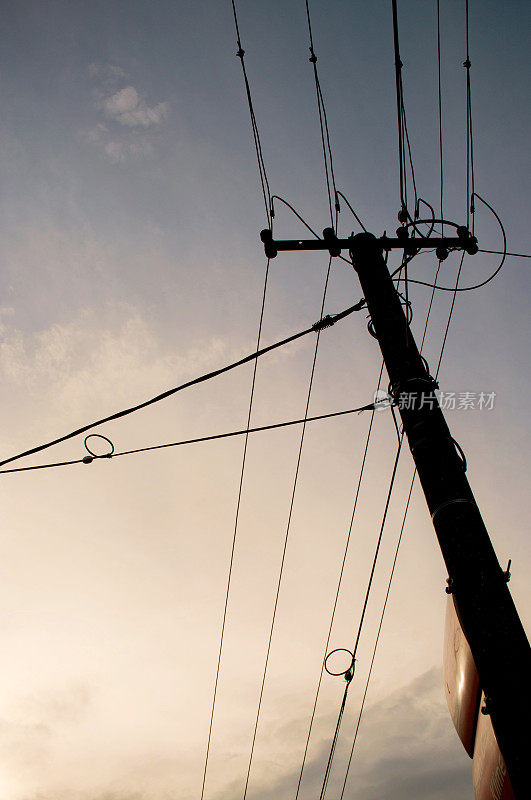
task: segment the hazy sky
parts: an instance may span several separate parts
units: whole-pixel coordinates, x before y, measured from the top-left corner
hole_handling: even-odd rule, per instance
[[[251,352],[256,340],[265,265],[258,234],[265,223],[230,2],[26,0],[3,4],[0,50],[0,288],[1,456],[7,457]],[[2,476],[0,800],[198,800],[200,793],[243,446],[241,438],[54,469]],[[349,800],[472,799],[471,764],[453,729],[445,704],[441,674],[446,573],[422,494],[414,493],[345,797]],[[293,800],[370,418],[366,413],[310,424],[306,434],[248,794],[249,800]],[[511,257],[488,287],[458,296],[439,380],[444,391],[496,392],[493,410],[448,411],[448,424],[467,455],[471,483],[502,565],[512,558],[511,591],[527,631],[531,624],[528,463],[530,386],[527,368],[529,261]],[[250,437],[205,798],[231,800],[242,797],[298,452],[300,427]],[[314,40],[330,128],[337,184],[374,234],[394,231],[399,208],[391,3],[313,1]],[[238,3],[241,35],[272,193],[286,197],[318,231],[328,224],[318,123],[303,0]],[[528,3],[470,0],[470,42],[476,190],[495,207],[506,227],[509,251],[528,253],[526,169],[528,68],[524,53]],[[252,369],[249,365],[99,430],[123,450],[241,428],[246,424]],[[438,208],[439,184],[435,2],[400,1],[399,6],[405,101],[419,194]],[[353,646],[396,448],[396,436],[390,415],[378,412],[329,648]],[[380,366],[379,351],[360,312],[321,335],[310,410],[315,415],[371,402]],[[465,223],[465,76],[464,1],[441,2],[446,217]],[[411,476],[413,463],[406,447],[402,456],[327,798],[339,798]],[[318,320],[327,261],[321,254],[282,254],[271,263],[262,341],[269,344]],[[303,416],[315,342],[312,335],[259,361],[252,421],[256,426]],[[342,678],[324,677],[299,800],[318,797],[344,685]],[[357,279],[347,264],[334,259],[325,310],[339,312],[362,296]],[[424,354],[435,369],[452,296],[442,291],[435,298]],[[476,228],[482,248],[499,249],[502,241],[494,217],[478,204]],[[493,254],[465,259],[462,285],[483,281],[499,263]],[[85,454],[82,436],[19,464],[78,459]],[[412,286],[415,336],[422,334],[430,289]],[[278,204],[275,223],[278,236],[301,236],[301,224]],[[432,281],[436,264],[431,254],[412,262],[410,276]],[[452,285],[458,268],[455,255],[441,267],[440,284]],[[343,206],[338,229],[348,235],[357,223]]]

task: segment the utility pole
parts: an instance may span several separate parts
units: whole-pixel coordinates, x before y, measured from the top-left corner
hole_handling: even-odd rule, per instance
[[[322,241],[274,241],[270,230],[260,233],[268,257],[273,257],[281,250],[323,249],[336,256],[344,249],[348,250],[361,284],[375,336],[379,343],[390,381],[390,393],[398,408],[449,576],[447,591],[453,595],[460,622],[473,656],[486,702],[480,712],[490,715],[494,731],[517,800],[529,796],[529,762],[531,754],[527,703],[528,683],[531,676],[531,649],[507,586],[508,576],[500,566],[465,473],[464,458],[450,432],[435,393],[437,385],[415,343],[400,299],[383,257],[383,250],[403,248],[405,254],[416,253],[422,246],[437,247],[439,257],[445,257],[449,249],[463,249],[473,255],[478,250],[476,239],[463,227],[457,227],[457,237],[440,239],[409,238],[407,225],[398,230],[396,239],[378,238],[367,232],[339,240],[331,228],[325,229]],[[408,403],[398,402],[407,395]]]

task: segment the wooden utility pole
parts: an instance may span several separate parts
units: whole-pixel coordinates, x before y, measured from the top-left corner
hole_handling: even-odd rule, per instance
[[[339,241],[331,229],[326,229],[318,242],[276,242],[268,230],[260,235],[270,258],[279,250],[323,249],[335,255],[347,247],[359,278],[371,319],[373,331],[379,343],[390,381],[390,392],[398,408],[449,576],[447,591],[453,594],[460,622],[472,653],[486,701],[480,712],[489,715],[517,799],[529,797],[530,744],[527,702],[528,681],[531,676],[531,652],[527,638],[507,586],[508,575],[501,568],[466,476],[464,458],[449,430],[435,393],[437,385],[415,343],[400,299],[383,257],[383,250],[401,246],[405,252],[414,252],[425,243],[420,239],[378,239],[368,232]],[[430,240],[430,247],[456,247],[456,240],[467,252],[477,252],[477,242],[464,228],[458,228],[458,239]]]

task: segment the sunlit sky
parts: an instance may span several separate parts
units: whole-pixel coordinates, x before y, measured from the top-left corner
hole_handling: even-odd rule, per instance
[[[27,0],[3,5],[0,41],[0,363],[3,409],[0,443],[2,459],[144,399],[254,350],[266,264],[258,233],[266,225],[230,2]],[[201,787],[243,448],[242,437],[66,467],[1,476],[1,569],[0,800],[199,800]],[[347,800],[472,798],[471,764],[451,724],[443,694],[442,668],[446,573],[422,494],[417,487],[412,500],[345,795]],[[366,412],[307,425],[248,791],[249,800],[294,799],[370,417]],[[442,391],[496,393],[493,409],[448,410],[449,427],[468,457],[468,475],[502,566],[512,559],[510,588],[527,631],[531,624],[528,463],[529,428],[527,368],[529,260],[511,257],[488,286],[458,295],[440,374]],[[250,436],[204,800],[234,800],[243,794],[301,433],[298,426]],[[310,4],[320,79],[326,103],[337,183],[369,230],[393,232],[399,205],[391,2],[314,2]],[[317,111],[303,0],[238,3],[240,30],[271,190],[289,201],[317,231],[329,224]],[[470,45],[476,189],[503,218],[510,252],[529,253],[526,169],[527,124],[526,2],[470,1]],[[243,428],[247,420],[252,364],[96,430],[111,439],[118,451]],[[436,3],[401,0],[399,10],[405,105],[419,195],[439,208]],[[353,647],[396,450],[396,434],[389,412],[379,412],[374,429],[329,648]],[[322,332],[309,413],[318,414],[361,406],[373,400],[381,361],[363,311]],[[441,2],[442,82],[445,216],[461,224],[466,221],[464,2]],[[413,469],[407,447],[402,454],[327,796],[339,799]],[[287,254],[271,261],[262,336],[265,345],[307,327],[318,320],[328,259],[323,254]],[[316,338],[311,335],[258,361],[252,423],[262,425],[303,417]],[[343,678],[324,677],[299,798],[317,798],[344,687]],[[359,283],[349,264],[334,259],[324,312],[336,313],[361,299]],[[449,292],[436,293],[424,353],[435,368],[452,299]],[[83,458],[83,436],[19,462],[20,466]],[[495,218],[478,203],[475,225],[481,248],[499,250],[503,242]],[[479,254],[464,261],[462,286],[485,280],[499,263],[497,255]],[[414,335],[421,338],[430,289],[411,286]],[[300,237],[304,228],[278,203],[275,227],[277,236]],[[437,263],[431,253],[412,262],[409,276],[431,282]],[[459,261],[452,255],[441,267],[440,284],[453,286]],[[345,236],[358,225],[343,204],[338,229]]]

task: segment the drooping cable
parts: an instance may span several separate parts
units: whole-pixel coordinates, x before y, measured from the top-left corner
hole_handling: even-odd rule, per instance
[[[281,586],[288,541],[291,528],[291,524],[304,442],[306,427],[305,421],[302,428],[292,490],[283,547],[274,603],[272,618],[267,645],[266,654],[252,739],[243,797],[246,800],[250,777],[261,709],[269,660]],[[304,417],[307,418],[311,398],[320,338],[318,331],[310,375]],[[328,262],[321,305],[320,318],[323,319],[324,309],[332,261],[332,256]]]
[[[281,197],[277,195],[272,195],[271,202],[272,216],[274,216],[274,200],[277,199],[290,209],[292,212],[299,220],[310,232],[314,236],[319,240],[320,237],[303,218],[290,203]]]
[[[503,251],[491,251],[503,256],[498,266],[490,276],[482,282],[466,287],[446,287],[438,285],[436,287],[437,291],[462,292],[471,291],[483,287],[493,280],[503,267],[507,254],[507,243],[505,230],[502,222],[499,216],[492,206],[481,196],[476,192],[474,192],[474,197],[480,200],[491,212],[497,221],[502,235],[503,243]],[[432,288],[434,284],[416,279],[409,278],[409,282],[419,285],[423,285]],[[399,278],[396,280],[399,282],[403,279]],[[449,223],[445,219],[446,224],[455,224]]]
[[[359,217],[346,197],[341,191],[337,190],[337,195],[341,197],[344,200],[352,214],[364,232],[367,232],[367,229]]]
[[[0,461],[0,467],[5,465],[21,458],[41,451],[79,435],[97,426],[133,413],[160,401],[185,389],[206,381],[225,373],[262,356],[278,348],[296,340],[312,332],[320,333],[321,330],[334,324],[364,306],[364,300],[340,313],[323,317],[309,328],[250,354],[235,362],[186,382],[174,388],[168,390],[148,400],[83,426],[71,432],[46,443],[42,444]]]
[[[269,184],[263,155],[261,142],[252,99],[244,58],[245,52],[242,46],[236,9],[235,0],[231,0],[236,33],[238,50],[236,54],[240,60],[242,69],[249,110],[260,179],[262,193],[265,205],[268,226],[270,229],[272,224],[271,217],[271,197]]]
[[[319,676],[311,715],[305,745],[298,781],[295,800],[298,800],[310,742],[324,671],[325,660],[327,655],[341,589],[342,581],[357,509],[360,492],[363,480],[366,462],[374,423],[375,413],[373,408],[366,437],[362,460],[357,482],[352,513],[345,544],[336,591],[333,604],[330,622],[324,647]],[[377,391],[381,383],[384,365],[382,360],[377,386]]]
[[[305,0],[307,24],[308,25],[310,57],[309,61],[312,63],[316,93],[318,113],[319,118],[326,184],[331,224],[334,229],[334,209],[336,217],[336,228],[337,226],[337,215],[340,210],[336,187],[333,164],[333,160],[325,103],[319,80],[317,65],[317,57],[315,53],[313,39],[312,27],[308,0]]]
[[[255,358],[252,377],[246,426],[247,430],[245,434],[242,457],[233,531],[223,612],[217,661],[210,716],[201,791],[201,800],[203,800],[204,796],[215,710],[224,639],[234,560],[244,478],[250,425],[253,405],[258,359]],[[260,347],[270,264],[270,259],[267,259],[258,328],[256,349],[257,353]]]

